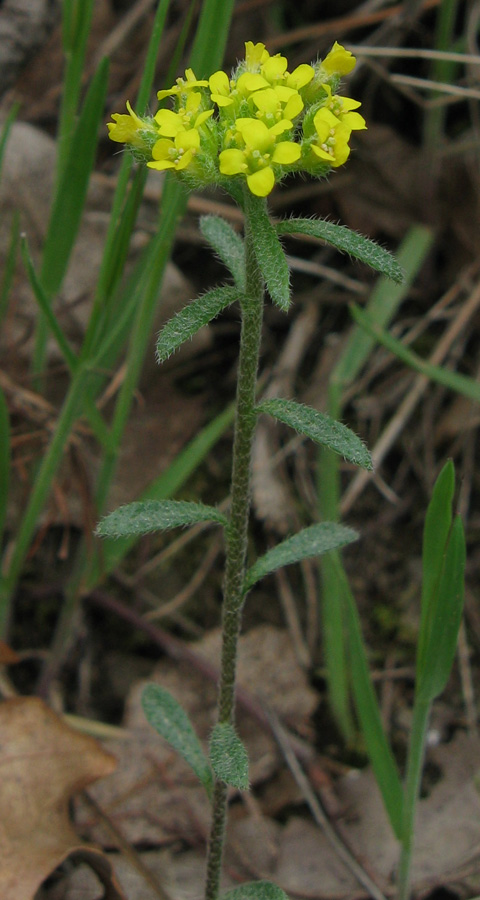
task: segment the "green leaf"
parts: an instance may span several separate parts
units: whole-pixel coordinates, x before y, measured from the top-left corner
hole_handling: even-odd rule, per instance
[[[464,592],[465,543],[461,518],[457,516],[452,524],[452,505],[455,483],[453,462],[448,461],[438,476],[427,511],[424,532],[422,564],[423,570],[421,614],[417,659],[417,675],[418,693],[421,699],[431,701],[443,690],[450,673],[453,662],[463,608]]]
[[[211,768],[192,725],[186,713],[178,702],[167,690],[156,684],[148,684],[142,694],[142,706],[146,717],[149,723],[179,754],[190,766],[206,790],[210,798],[212,794],[213,780]]]
[[[350,543],[358,539],[358,534],[351,528],[335,523],[321,523],[307,527],[270,550],[263,556],[259,558],[247,572],[245,578],[244,589],[245,593],[259,580],[268,574],[282,567],[307,558],[312,558]]]
[[[11,436],[9,410],[2,390],[0,388],[0,546],[2,542],[3,531],[6,521],[10,479],[11,461]]]
[[[251,231],[252,240],[256,259],[272,301],[284,311],[288,311],[290,304],[289,270],[284,251],[278,238],[277,233],[269,218],[265,201],[252,195],[248,189],[245,192],[245,212],[247,219],[247,224]]]
[[[198,503],[185,501],[161,500],[136,501],[120,507],[100,521],[96,530],[96,535],[108,537],[122,537],[130,535],[141,535],[157,531],[167,530],[200,522],[213,521],[225,526],[229,523],[224,515],[215,508]]]
[[[288,895],[281,889],[273,883],[266,881],[258,881],[240,885],[228,891],[221,896],[221,900],[288,900]]]
[[[244,293],[246,280],[245,273],[245,252],[243,240],[239,234],[232,228],[230,224],[220,217],[209,215],[200,217],[199,224],[200,230],[205,238],[210,244],[220,259],[232,274],[235,284]]]
[[[201,327],[207,324],[219,314],[225,308],[240,298],[238,289],[230,286],[221,286],[208,292],[190,303],[164,325],[159,334],[157,345],[157,361],[160,363],[164,361],[185,342],[192,337]]]
[[[353,231],[345,226],[337,225],[322,219],[290,218],[277,224],[276,229],[278,234],[306,234],[320,239],[340,250],[361,261],[376,271],[390,278],[397,283],[402,283],[404,279],[403,271],[393,256],[386,250],[373,241]]]
[[[336,568],[338,581],[338,597],[343,606],[348,645],[352,689],[356,708],[369,758],[393,829],[398,839],[402,837],[404,799],[402,786],[397,766],[383,728],[379,706],[374,689],[371,682],[365,648],[362,637],[360,620],[353,596],[338,556],[332,555],[328,561]]]
[[[437,382],[475,401],[480,403],[480,384],[472,378],[462,374],[428,362],[409,349],[401,342],[375,323],[365,312],[353,304],[350,311],[357,324],[411,368]]]
[[[213,730],[210,741],[210,760],[215,776],[226,784],[241,790],[248,790],[249,785],[248,770],[248,755],[243,743],[236,733],[232,725],[225,723],[218,723]]]
[[[73,136],[51,212],[45,243],[40,280],[46,295],[53,295],[58,292],[67,268],[68,262],[78,231],[86,197],[89,178],[95,160],[98,131],[103,114],[108,81],[108,60],[103,60],[91,82],[75,132]]]
[[[256,408],[258,412],[267,413],[318,443],[330,448],[354,464],[369,470],[373,468],[371,456],[363,442],[346,426],[327,415],[307,406],[292,400],[280,399],[271,399],[260,402]]]

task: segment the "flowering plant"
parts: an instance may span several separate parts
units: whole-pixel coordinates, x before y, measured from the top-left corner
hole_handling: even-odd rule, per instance
[[[348,74],[355,66],[355,57],[337,42],[325,59],[312,65],[303,64],[288,72],[288,60],[279,54],[271,56],[262,43],[247,42],[245,57],[229,79],[225,71],[217,71],[207,79],[198,80],[190,68],[171,89],[158,91],[158,100],[173,97],[175,110],[161,108],[154,117],[139,117],[127,102],[128,115],[114,114],[108,126],[111,140],[129,145],[137,158],[145,161],[150,168],[160,170],[172,169],[183,176],[194,188],[216,183],[235,194],[235,183],[244,178],[251,193],[264,198],[287,173],[303,172],[321,178],[346,161],[350,153],[349,141],[352,131],[366,128],[365,120],[357,111],[359,102],[336,93],[342,75]]]
[[[111,140],[127,145],[137,160],[153,169],[170,172],[192,189],[214,184],[225,189],[242,208],[245,224],[244,239],[218,216],[202,216],[200,231],[230,271],[233,283],[217,287],[187,305],[163,327],[157,341],[157,358],[160,363],[230,304],[239,303],[242,323],[240,340],[230,502],[228,516],[215,507],[192,502],[170,500],[133,502],[104,517],[96,531],[103,536],[136,535],[209,521],[224,529],[225,565],[222,613],[222,650],[219,678],[218,716],[206,755],[191,723],[179,703],[159,685],[148,685],[142,698],[148,722],[186,759],[207,792],[212,808],[205,895],[206,900],[218,900],[229,788],[248,789],[248,756],[235,728],[236,663],[244,600],[260,579],[281,567],[337,549],[357,539],[357,533],[335,521],[310,524],[247,565],[252,450],[258,416],[267,414],[356,465],[371,470],[371,455],[360,439],[349,428],[317,410],[286,398],[258,399],[257,384],[265,294],[285,312],[291,303],[288,265],[280,240],[281,235],[304,233],[322,240],[398,282],[404,278],[397,262],[386,250],[348,228],[320,219],[292,218],[272,223],[265,198],[286,175],[296,172],[322,178],[349,159],[351,133],[366,127],[357,102],[338,93],[341,77],[352,71],[356,59],[337,42],[323,60],[288,71],[288,60],[279,54],[271,56],[262,43],[247,42],[245,56],[230,78],[222,70],[199,80],[191,68],[169,89],[158,92],[158,100],[173,98],[174,109],[161,107],[154,116],[139,116],[127,103],[127,114],[114,114],[108,126]],[[373,736],[372,760],[381,759],[376,772],[393,828],[402,843],[401,898],[408,898],[414,810],[418,789],[425,724],[432,699],[441,688],[452,662],[461,609],[460,598],[449,616],[437,615],[435,593],[425,625],[428,641],[421,662],[422,703],[405,798],[394,761],[383,735],[357,633],[352,630],[359,686],[367,700],[369,718],[364,734]],[[460,523],[451,528],[452,470],[448,466],[434,502],[444,516],[444,541],[426,554],[439,594],[461,598],[463,548]],[[223,900],[285,900],[284,891],[267,881],[233,888]],[[446,555],[451,554],[454,591],[443,570]],[[445,644],[441,664],[430,665],[439,643]],[[373,896],[379,896],[374,884],[367,882]],[[355,621],[354,611],[348,612],[350,624]]]

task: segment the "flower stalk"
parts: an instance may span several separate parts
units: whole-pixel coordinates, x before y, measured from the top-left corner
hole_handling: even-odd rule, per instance
[[[229,524],[226,534],[226,561],[222,621],[222,648],[219,689],[218,722],[234,725],[235,689],[238,643],[244,594],[244,582],[251,489],[251,456],[256,423],[255,400],[263,316],[264,282],[255,257],[251,225],[247,216],[245,226],[245,251],[246,285],[245,295],[240,302],[242,321],[237,381],[236,411],[231,486],[231,508]],[[217,900],[219,889],[227,806],[227,785],[216,779],[214,790],[211,833],[208,852],[205,900]]]

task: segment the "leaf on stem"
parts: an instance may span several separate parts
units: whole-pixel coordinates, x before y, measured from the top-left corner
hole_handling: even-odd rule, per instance
[[[288,900],[288,896],[283,890],[273,883],[266,881],[258,881],[256,882],[250,882],[236,887],[228,891],[221,896],[221,900]]]
[[[462,520],[457,515],[452,523],[452,505],[455,483],[454,467],[451,460],[445,464],[436,481],[425,519],[422,562],[423,571],[421,615],[417,660],[417,674],[418,696],[423,700],[432,701],[444,688],[452,667],[463,608],[464,594],[465,542]]]
[[[245,252],[243,240],[239,234],[223,218],[212,215],[201,216],[199,223],[200,231],[212,247],[222,262],[230,271],[237,287],[240,291],[245,292]]]
[[[332,418],[312,408],[292,400],[280,399],[271,399],[260,402],[256,408],[258,412],[267,413],[314,441],[333,450],[354,464],[369,470],[373,468],[371,456],[367,448],[358,436],[346,426]]]
[[[248,790],[249,785],[248,770],[248,756],[244,745],[232,725],[225,723],[218,723],[213,729],[210,741],[210,760],[215,776],[226,784],[241,790]]]
[[[263,556],[258,559],[246,573],[244,585],[244,594],[260,579],[281,567],[309,558],[315,557],[350,543],[358,539],[358,534],[351,528],[335,523],[326,522],[307,527],[270,550]]]
[[[289,271],[285,254],[278,237],[276,231],[269,218],[265,201],[245,190],[245,213],[248,219],[256,259],[272,301],[284,311],[288,311],[290,304],[290,292]]]
[[[149,723],[179,754],[188,764],[206,790],[210,798],[212,794],[213,780],[211,768],[188,716],[182,707],[169,691],[156,684],[149,684],[144,690],[142,696],[142,706],[146,717]]]
[[[228,306],[239,299],[239,289],[229,286],[221,286],[208,292],[190,303],[164,325],[159,334],[157,344],[157,360],[160,364],[167,359],[185,342],[192,337],[201,327],[206,325]]]
[[[184,501],[162,500],[147,500],[132,502],[119,508],[102,519],[97,526],[96,535],[104,537],[123,537],[131,535],[141,535],[156,531],[168,530],[181,526],[191,525],[200,522],[211,521],[216,522],[224,526],[228,524],[227,518],[214,507],[204,505],[199,503]]]
[[[277,234],[306,234],[320,239],[333,246],[340,251],[345,252],[364,263],[376,271],[390,278],[397,283],[402,283],[404,279],[403,271],[392,254],[373,241],[353,231],[345,226],[338,225],[322,219],[296,218],[291,218],[276,224]]]

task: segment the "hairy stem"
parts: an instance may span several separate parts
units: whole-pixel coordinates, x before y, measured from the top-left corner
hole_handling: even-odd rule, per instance
[[[256,423],[255,400],[263,314],[264,283],[255,258],[250,225],[247,218],[245,230],[246,274],[246,293],[241,302],[242,323],[237,381],[237,394],[231,489],[231,509],[229,525],[226,534],[226,563],[224,589],[222,629],[222,649],[218,709],[218,722],[233,724],[235,707],[235,687],[238,640],[241,620],[250,503],[252,446]],[[227,810],[227,786],[216,780],[213,802],[212,822],[207,864],[205,900],[214,900],[218,897]]]

